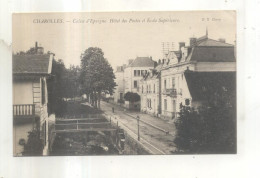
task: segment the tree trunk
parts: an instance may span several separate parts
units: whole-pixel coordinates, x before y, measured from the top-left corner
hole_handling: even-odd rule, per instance
[[[97,108],[97,95],[95,89],[94,92],[94,108]]]
[[[98,95],[98,109],[101,109],[100,104],[101,96],[101,92],[99,90]]]

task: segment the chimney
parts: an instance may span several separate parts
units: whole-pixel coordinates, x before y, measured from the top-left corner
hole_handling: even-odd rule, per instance
[[[179,42],[179,51],[181,51],[181,48],[184,47],[185,47],[185,42]]]
[[[224,38],[219,38],[219,41],[223,43],[225,43],[226,42]]]
[[[35,45],[35,53],[38,54],[38,42],[36,40]]]
[[[190,38],[190,46],[192,47],[196,45],[196,38],[192,37],[194,38]]]

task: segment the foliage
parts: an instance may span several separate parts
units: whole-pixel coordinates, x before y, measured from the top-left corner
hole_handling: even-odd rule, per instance
[[[81,89],[82,93],[88,94],[91,98],[95,107],[97,107],[97,102],[100,102],[101,97],[101,93],[107,93],[112,94],[116,84],[114,80],[115,78],[112,67],[104,57],[104,53],[103,52],[100,48],[96,48],[90,47],[81,55],[81,72],[80,77]],[[100,108],[100,103],[99,106]]]
[[[231,94],[224,90],[213,93],[209,103],[208,104],[197,109],[182,106],[181,111],[179,114],[179,117],[175,124],[177,131],[176,137],[174,141],[179,151],[183,151],[187,153],[236,153],[236,103],[234,98],[235,94]]]
[[[38,156],[42,155],[43,147],[43,143],[41,139],[40,138],[40,131],[38,130],[35,130],[28,132],[28,140],[26,144],[25,142],[23,155],[28,156]]]
[[[127,101],[132,102],[136,102],[140,101],[140,96],[136,93],[131,92],[127,92],[124,96],[124,99]]]
[[[53,60],[52,71],[52,75],[48,80],[48,88],[49,108],[49,112],[54,113],[59,116],[64,114],[66,111],[66,107],[64,107],[65,103],[64,99],[67,98],[74,98],[79,95],[79,79],[78,81],[79,76],[79,72],[80,70],[78,66],[72,66],[68,69],[67,70],[62,60]]]

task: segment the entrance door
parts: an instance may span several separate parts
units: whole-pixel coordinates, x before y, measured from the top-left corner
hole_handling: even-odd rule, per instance
[[[175,118],[176,114],[176,100],[173,100],[173,118]]]

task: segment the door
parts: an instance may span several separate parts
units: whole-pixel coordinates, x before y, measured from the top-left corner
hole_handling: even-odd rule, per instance
[[[173,118],[175,118],[176,114],[176,100],[173,100]]]

